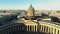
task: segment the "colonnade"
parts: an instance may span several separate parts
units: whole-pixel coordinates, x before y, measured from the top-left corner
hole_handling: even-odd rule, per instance
[[[26,31],[29,32],[37,32],[37,25],[26,25]]]
[[[46,26],[40,25],[41,27],[40,28],[40,32],[43,32],[51,34],[60,34],[60,29],[57,29],[53,27]]]
[[[42,23],[38,24],[40,25],[26,25],[26,30],[29,32],[39,32],[37,31],[46,33],[51,34],[60,34],[60,27],[58,25],[57,27],[55,23],[55,25],[51,24],[46,23],[48,24]],[[39,30],[38,31],[38,29],[39,29]]]
[[[48,24],[42,23],[40,23],[40,30],[39,28],[40,32],[43,32],[51,34],[60,34],[60,27],[58,26],[55,25],[57,24],[50,24],[46,23]]]
[[[19,24],[15,25],[17,24],[13,25],[12,25],[8,27],[6,27],[0,30],[0,34],[12,34],[16,32],[24,30],[23,29],[23,25]]]
[[[0,34],[12,34],[19,31],[21,32],[21,31],[34,32],[39,32],[37,31],[42,32],[43,32],[51,34],[60,34],[60,27],[56,27],[55,25],[44,24],[46,23],[42,24],[44,23],[40,23],[39,26],[39,31],[38,29],[38,25],[23,25],[19,24],[15,25],[17,24],[13,25],[0,29]]]

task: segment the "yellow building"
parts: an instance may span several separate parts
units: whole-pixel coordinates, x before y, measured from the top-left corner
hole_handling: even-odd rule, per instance
[[[31,4],[30,7],[29,7],[27,12],[27,16],[34,16],[35,11],[33,7],[32,6]]]

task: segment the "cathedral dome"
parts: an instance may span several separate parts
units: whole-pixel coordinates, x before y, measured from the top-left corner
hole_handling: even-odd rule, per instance
[[[33,7],[32,6],[31,4],[29,8],[28,7],[27,15],[30,16],[34,16],[35,11]]]
[[[34,9],[31,4],[29,8],[27,9],[33,11],[34,11]]]

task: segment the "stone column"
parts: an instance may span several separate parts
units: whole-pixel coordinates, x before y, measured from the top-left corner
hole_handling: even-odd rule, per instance
[[[0,34],[3,34],[1,32],[0,30]]]
[[[36,33],[37,31],[37,24],[36,26]]]
[[[43,24],[42,26],[42,33],[43,31]]]
[[[14,32],[16,31],[16,26],[13,28],[15,29]]]
[[[8,34],[9,34],[9,28],[8,30]]]
[[[55,34],[55,29],[53,29],[53,34]]]
[[[2,34],[4,34],[4,30],[3,29]]]
[[[42,31],[42,24],[41,27],[40,31]]]
[[[45,28],[45,33],[47,29],[47,25]]]
[[[8,29],[7,30],[6,29],[7,33],[8,34]]]
[[[35,24],[34,26],[34,33],[35,31]]]
[[[15,28],[14,30],[14,26],[12,29],[12,32],[14,32]]]
[[[39,27],[39,31],[40,33],[41,26],[40,24]]]
[[[32,25],[32,32],[35,32],[33,31],[34,27]]]
[[[56,28],[56,34],[58,34],[58,30]]]
[[[13,27],[11,30],[11,34],[13,33]]]
[[[3,34],[3,31],[0,32]]]
[[[7,34],[7,31],[5,29],[5,34]]]
[[[2,34],[2,31],[0,31],[1,34]]]
[[[50,32],[51,30],[49,26],[49,28],[49,34],[52,32]]]
[[[53,30],[52,32],[52,27],[50,27],[50,34],[52,34]]]
[[[11,34],[11,28],[9,28],[9,34]]]
[[[29,32],[30,30],[30,24],[29,26]]]
[[[49,32],[49,26],[48,28],[48,34]]]
[[[19,32],[20,30],[20,24],[19,26]]]
[[[44,26],[44,33],[45,31],[45,24]]]
[[[28,30],[28,24],[27,26],[27,32]]]
[[[44,25],[43,27],[43,33],[44,31]]]
[[[4,29],[4,34],[6,34],[5,31]]]
[[[40,32],[42,29],[42,25],[40,28]]]

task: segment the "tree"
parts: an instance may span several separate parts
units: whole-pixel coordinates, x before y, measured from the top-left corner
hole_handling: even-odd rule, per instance
[[[52,22],[58,22],[60,20],[56,17],[52,16],[51,19]]]

